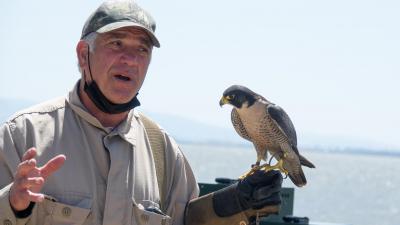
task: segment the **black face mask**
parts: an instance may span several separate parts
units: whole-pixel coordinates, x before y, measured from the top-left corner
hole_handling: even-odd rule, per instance
[[[90,76],[92,80],[90,84],[87,84],[86,80],[85,79],[84,90],[95,105],[102,111],[109,114],[116,114],[128,111],[138,106],[140,106],[140,102],[137,98],[138,93],[129,102],[121,104],[116,104],[107,99],[101,91],[97,84],[94,80],[92,76],[90,65],[89,56],[89,47],[88,50],[88,55],[87,57]]]

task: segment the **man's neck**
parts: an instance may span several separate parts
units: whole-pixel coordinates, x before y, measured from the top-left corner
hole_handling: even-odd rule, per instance
[[[92,101],[84,90],[84,86],[83,79],[82,79],[80,84],[79,91],[79,97],[84,106],[86,107],[90,114],[91,114],[98,119],[101,124],[105,127],[114,127],[121,123],[127,116],[129,112],[129,111],[117,114],[111,114],[105,113],[98,108],[97,107]]]

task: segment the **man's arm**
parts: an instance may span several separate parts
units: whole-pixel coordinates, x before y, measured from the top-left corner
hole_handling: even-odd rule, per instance
[[[33,209],[35,202],[42,202],[44,197],[40,192],[41,189],[48,176],[60,168],[63,164],[65,160],[65,156],[59,155],[50,160],[43,166],[39,168],[37,167],[35,157],[37,153],[35,148],[28,149],[19,159],[19,154],[15,147],[14,140],[12,136],[8,125],[6,124],[0,128],[0,169],[0,197],[0,221],[8,221],[12,224],[25,224]]]
[[[26,220],[19,219],[18,221],[12,209],[9,201],[10,191],[11,185],[12,187],[15,172],[18,165],[21,161],[20,155],[15,146],[14,139],[10,127],[10,123],[4,123],[0,128],[0,221],[2,221],[14,224],[25,224]]]
[[[190,201],[186,209],[185,220],[185,225],[230,225],[234,224],[243,225],[253,223],[257,215],[262,216],[273,214],[278,214],[281,201],[280,194],[282,179],[280,172],[276,171],[256,171],[255,173],[232,185],[215,192]]]

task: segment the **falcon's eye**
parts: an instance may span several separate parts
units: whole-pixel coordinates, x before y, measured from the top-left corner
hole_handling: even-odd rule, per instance
[[[235,97],[235,95],[230,95],[230,97],[229,95],[230,99],[234,99]]]

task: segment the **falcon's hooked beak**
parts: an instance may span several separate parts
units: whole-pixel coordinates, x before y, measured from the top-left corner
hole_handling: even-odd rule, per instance
[[[230,96],[222,96],[219,102],[219,104],[221,107],[226,104],[230,103],[230,98],[231,100]]]

